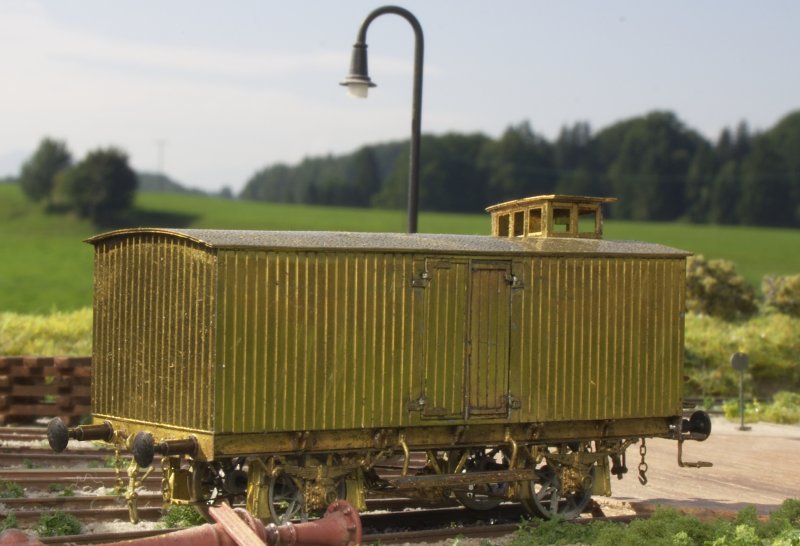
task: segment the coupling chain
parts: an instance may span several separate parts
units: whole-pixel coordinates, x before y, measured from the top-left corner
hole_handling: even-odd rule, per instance
[[[647,451],[645,440],[645,438],[641,438],[641,442],[639,450],[641,460],[638,466],[639,480],[642,485],[646,485],[648,481],[646,474],[648,467],[647,463],[645,462],[645,458]]]

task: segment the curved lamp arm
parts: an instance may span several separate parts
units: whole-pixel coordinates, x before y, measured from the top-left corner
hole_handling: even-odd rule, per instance
[[[422,76],[424,49],[424,42],[422,30],[419,22],[413,14],[406,9],[396,6],[384,6],[373,11],[365,18],[359,30],[356,42],[353,47],[350,72],[341,85],[348,87],[348,91],[351,95],[362,98],[366,98],[370,87],[376,86],[370,79],[368,73],[366,34],[369,24],[378,17],[385,14],[394,14],[405,18],[411,25],[415,34],[414,69],[413,80],[412,113],[410,151],[408,203],[408,222],[407,233],[417,233],[417,218],[419,175],[419,161],[421,120]]]

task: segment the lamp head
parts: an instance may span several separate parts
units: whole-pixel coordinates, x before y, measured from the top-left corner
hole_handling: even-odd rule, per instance
[[[356,43],[353,47],[350,72],[346,78],[339,84],[347,87],[349,94],[354,97],[362,98],[366,98],[368,94],[368,88],[377,86],[370,79],[368,75],[367,62],[367,45],[363,43]]]

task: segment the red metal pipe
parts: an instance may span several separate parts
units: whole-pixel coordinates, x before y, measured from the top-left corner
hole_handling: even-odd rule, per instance
[[[319,520],[298,524],[287,523],[280,526],[271,524],[266,527],[267,545],[309,545],[340,546],[355,546],[361,543],[362,531],[360,519],[356,511],[350,504],[343,500],[337,500],[329,506],[324,517]]]
[[[198,526],[162,535],[103,545],[110,546],[123,544],[141,546],[264,546],[264,544],[290,546],[316,545],[325,546],[355,546],[361,542],[362,534],[361,522],[356,510],[347,501],[339,500],[329,506],[324,517],[319,520],[297,524],[286,523],[279,526],[272,524],[266,525],[242,509],[232,509],[229,505],[225,504],[209,508],[209,513],[216,523]],[[15,541],[6,544],[17,544]],[[28,543],[34,545],[39,542]]]
[[[198,526],[189,528],[161,535],[105,544],[100,546],[134,545],[141,546],[237,546],[237,544],[221,524],[205,524]],[[263,546],[263,541],[256,543]]]
[[[44,546],[42,542],[33,537],[29,537],[25,532],[17,529],[9,529],[0,533],[0,545],[19,546]]]

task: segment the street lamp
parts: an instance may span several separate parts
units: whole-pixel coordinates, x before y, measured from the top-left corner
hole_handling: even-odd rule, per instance
[[[424,44],[421,26],[415,16],[406,9],[395,6],[384,6],[373,11],[366,17],[359,30],[356,42],[353,47],[350,72],[341,85],[347,86],[349,95],[360,98],[366,98],[368,94],[368,88],[377,86],[369,79],[367,67],[367,53],[366,34],[369,24],[380,15],[393,14],[403,17],[412,25],[415,35],[414,69],[409,174],[408,205],[408,221],[407,234],[417,233],[417,214],[418,202],[421,107],[422,73]]]

